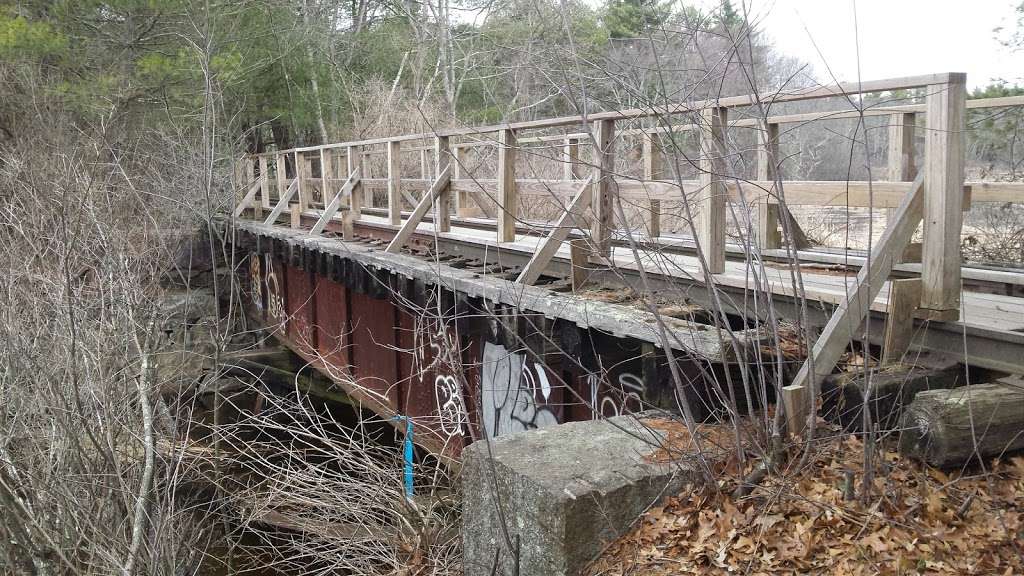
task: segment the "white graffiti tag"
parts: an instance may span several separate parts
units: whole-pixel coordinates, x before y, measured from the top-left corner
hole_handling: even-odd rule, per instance
[[[446,375],[440,375],[435,378],[434,386],[439,418],[442,431],[449,436],[462,435],[464,426],[467,422],[467,414],[458,382],[454,376]]]
[[[283,327],[287,319],[284,303],[276,273],[273,261],[268,253],[266,256],[266,278],[268,309],[269,320],[280,323]]]
[[[551,393],[551,386],[543,367],[537,363],[529,367],[523,355],[509,352],[501,345],[485,342],[483,356],[481,384],[481,399],[485,431],[488,437],[514,432],[554,425],[559,421],[546,405],[538,405],[538,391],[547,401]]]

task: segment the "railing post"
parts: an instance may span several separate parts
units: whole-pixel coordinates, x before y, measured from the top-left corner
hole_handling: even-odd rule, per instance
[[[778,160],[778,123],[767,123],[764,131],[757,130],[759,142],[757,153],[757,181],[774,181],[776,177],[776,168],[775,164]],[[759,246],[763,249],[778,249],[781,245],[781,236],[779,232],[779,204],[770,202],[770,197],[766,196],[763,200],[758,200],[757,241]]]
[[[299,200],[298,202],[300,212],[304,212],[308,206],[308,182],[304,181],[307,177],[305,157],[303,153],[299,152],[295,152],[294,156],[295,164],[295,174],[297,181],[297,192]]]
[[[334,195],[331,182],[334,178],[333,161],[332,157],[333,155],[331,149],[320,148],[321,174],[321,200],[325,205],[330,202]]]
[[[262,208],[270,209],[270,183],[269,176],[268,161],[266,156],[261,155],[259,158],[259,170],[262,180],[260,190],[260,202],[259,207],[257,210],[257,218],[258,218]]]
[[[579,139],[575,138],[565,138],[563,145],[563,180],[575,180],[580,177],[579,166]]]
[[[644,133],[642,142],[643,180],[648,181],[656,180],[662,171],[662,153],[657,141],[658,136],[654,133]],[[649,203],[650,209],[648,231],[650,238],[656,238],[660,236],[660,217],[661,201],[656,199],[651,199]]]
[[[288,188],[288,185],[286,169],[286,156],[282,153],[279,152],[275,154],[275,166],[278,194],[279,199],[285,196]]]
[[[923,239],[921,312],[925,318],[939,320],[956,320],[959,315],[961,274],[960,245],[963,201],[966,99],[966,74],[951,72],[947,83],[928,86],[926,100],[926,122],[924,172],[925,179],[924,202],[924,234]]]
[[[714,274],[723,273],[725,268],[726,189],[724,184],[725,166],[725,130],[727,122],[727,108],[715,107],[701,110],[701,128],[700,185],[701,189],[700,208],[697,231],[700,244],[707,263],[709,273]]]
[[[460,218],[471,217],[477,214],[470,204],[470,200],[468,194],[465,190],[459,189],[455,196],[455,207],[456,213]],[[463,178],[463,173],[467,150],[465,146],[456,146],[451,149],[455,157],[454,165],[452,167],[452,180],[459,180]]]
[[[401,186],[400,163],[401,141],[389,141],[387,144],[388,200],[388,211],[390,224],[398,226],[401,222]]]
[[[422,148],[420,151],[420,163],[421,179],[428,180],[430,179],[430,172],[426,149]]]
[[[614,220],[613,215],[613,199],[616,192],[614,177],[615,153],[614,149],[615,131],[615,121],[608,119],[595,122],[596,133],[595,134],[596,148],[594,152],[595,165],[593,177],[591,206],[594,211],[594,217],[591,227],[591,234],[594,247],[593,253],[604,258],[611,257],[611,238]]]
[[[500,208],[497,225],[497,242],[511,242],[515,240],[516,215],[518,204],[518,198],[515,177],[515,171],[517,138],[514,130],[506,128],[499,131],[498,138],[498,160],[497,167],[498,201]]]
[[[435,228],[438,232],[449,232],[451,227],[451,186],[449,178],[449,183],[445,185],[437,197],[436,201]],[[437,136],[435,139],[435,149],[436,175],[441,175],[445,168],[449,166],[451,161],[450,154],[450,144],[449,137],[445,136]],[[430,191],[430,185],[428,184],[427,190]]]
[[[910,111],[909,113],[895,113],[891,115],[888,130],[888,150],[887,154],[888,168],[888,181],[911,181],[917,176],[917,170],[914,146],[916,114]]]
[[[361,217],[361,210],[363,203],[363,188],[361,181],[352,188],[350,200],[350,211],[353,222]],[[358,147],[352,146],[346,147],[346,178],[352,175],[356,170],[359,165],[360,151]],[[366,176],[364,171],[360,170],[360,180]]]

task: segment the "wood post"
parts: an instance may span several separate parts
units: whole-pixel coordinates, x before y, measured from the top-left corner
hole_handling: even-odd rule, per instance
[[[703,109],[701,116],[701,129],[700,181],[701,193],[697,232],[699,243],[708,267],[708,272],[712,274],[724,273],[725,267],[726,189],[724,178],[726,169],[725,132],[727,121],[727,109],[718,107]]]
[[[776,163],[779,157],[778,148],[778,124],[767,123],[764,131],[757,131],[759,142],[757,153],[757,180],[766,181],[776,181]],[[763,249],[776,249],[781,247],[781,235],[779,231],[779,204],[767,201],[770,199],[766,198],[758,202],[757,239],[758,245]]]
[[[966,91],[964,74],[950,74],[948,83],[928,86],[926,100],[926,122],[924,171],[925,179],[921,311],[925,318],[938,320],[956,320],[959,315],[961,274],[960,243],[963,204]]]
[[[515,178],[515,171],[517,138],[514,130],[505,128],[499,131],[498,138],[498,162],[497,167],[498,201],[500,208],[497,225],[497,242],[511,242],[515,240],[516,215],[518,204],[518,197]]]
[[[331,201],[333,194],[333,181],[335,177],[333,161],[333,155],[331,149],[320,149],[321,179],[321,191],[320,189],[321,200],[325,206]]]
[[[341,206],[342,200],[348,198],[351,202],[351,198],[354,188],[358,186],[359,180],[359,175],[358,170],[349,175],[341,188],[334,194],[326,205],[319,219],[314,225],[310,231],[309,236],[316,236],[320,235],[332,219]],[[345,218],[343,215],[343,232],[345,228]],[[349,220],[351,224],[351,217]]]
[[[308,196],[309,192],[308,187],[308,183],[304,180],[309,176],[306,172],[307,165],[303,154],[299,152],[295,152],[294,156],[295,164],[295,174],[297,182],[297,194],[298,192],[300,210],[305,211],[308,206]]]
[[[578,292],[583,288],[590,275],[589,264],[589,258],[591,251],[591,247],[588,239],[582,238],[570,240],[570,245],[571,283],[573,292]]]
[[[477,211],[472,208],[468,194],[465,190],[459,190],[455,196],[455,205],[456,215],[461,218],[471,217],[475,215]],[[467,149],[463,146],[456,146],[451,148],[454,156],[454,160],[452,164],[452,180],[459,180],[463,178],[464,165],[466,161],[466,157]]]
[[[914,328],[913,323],[915,312],[920,301],[921,283],[920,278],[891,280],[889,290],[889,297],[881,362],[882,366],[886,366],[900,363],[910,346]]]
[[[290,224],[291,228],[295,229],[300,228],[301,224],[301,209],[299,204],[293,204],[290,208]]]
[[[594,162],[591,205],[594,215],[591,225],[591,239],[595,253],[599,256],[606,258],[611,256],[611,241],[614,222],[613,211],[613,199],[617,192],[614,178],[615,156],[615,120],[607,119],[596,122]]]
[[[563,145],[563,151],[562,155],[563,167],[563,180],[577,180],[580,176],[579,148],[580,142],[578,138],[565,138]]]
[[[350,199],[349,211],[344,217],[353,222],[359,220],[363,203],[363,187],[358,181],[353,187]],[[359,151],[358,147],[350,146],[346,148],[346,174],[349,178],[358,171],[360,179],[364,178],[366,174],[361,165]]]
[[[387,162],[388,184],[387,190],[388,198],[388,207],[389,221],[391,225],[399,225],[401,222],[401,184],[400,163],[401,141],[396,140],[387,142]]]
[[[914,146],[916,114],[910,111],[909,113],[895,113],[891,115],[888,128],[888,148],[887,152],[888,172],[888,181],[911,181],[917,176],[917,170]]]
[[[662,152],[655,139],[658,137],[652,133],[644,133],[642,143],[643,180],[648,181],[656,180],[662,171]],[[648,233],[651,238],[656,238],[661,235],[660,222],[661,200],[649,200],[650,213],[648,223]]]
[[[260,207],[270,209],[270,185],[268,161],[266,156],[259,156],[259,167],[260,175],[262,178],[260,196]],[[259,213],[257,213],[257,218],[259,218]]]
[[[277,153],[275,156],[277,188],[278,188],[278,199],[284,196],[289,186],[287,175],[287,167],[286,156],[281,153]]]
[[[451,190],[450,179],[446,179],[446,183],[439,192],[435,202],[436,211],[434,218],[435,229],[439,232],[449,232],[451,228]],[[436,174],[440,175],[450,167],[451,161],[449,136],[436,136],[435,141],[435,152]]]

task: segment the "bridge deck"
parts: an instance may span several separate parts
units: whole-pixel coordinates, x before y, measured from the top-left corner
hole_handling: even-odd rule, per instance
[[[1024,298],[965,290],[962,294],[959,324],[987,330],[1024,335]],[[727,260],[725,273],[713,275],[717,284],[743,290],[756,289],[754,274],[762,274],[773,294],[784,296],[793,296],[789,265],[777,262],[764,262],[763,272],[751,269],[750,262]],[[800,269],[808,301],[836,304],[847,299],[847,288],[851,286],[856,272],[816,271],[813,264],[807,263]],[[497,244],[492,230],[453,225],[450,232],[437,234],[440,238],[473,243],[506,251],[517,251],[527,255],[535,253],[543,238],[529,235],[518,235],[514,242]],[[647,271],[666,274],[692,282],[702,283],[701,269],[697,258],[691,255],[665,252],[640,251],[641,259]],[[612,258],[616,267],[635,271],[639,265],[630,249],[622,245],[612,248]],[[888,305],[889,281],[872,304],[872,310],[884,313]],[[364,215],[362,221],[388,227],[387,218]],[[555,257],[568,262],[570,256],[568,243],[562,243]],[[416,232],[432,236],[435,232],[432,223],[424,221]],[[1006,283],[1015,283],[1024,275],[1006,274]]]

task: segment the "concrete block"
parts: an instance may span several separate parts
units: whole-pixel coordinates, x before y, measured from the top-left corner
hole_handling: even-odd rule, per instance
[[[645,417],[622,416],[604,420],[575,422],[475,442],[462,452],[464,574],[471,575],[490,575],[497,559],[497,575],[550,576],[578,574],[606,545],[626,532],[646,509],[679,492],[685,486],[699,481],[696,468],[654,461],[666,433],[647,426],[653,421]],[[518,571],[514,567],[518,547]]]

